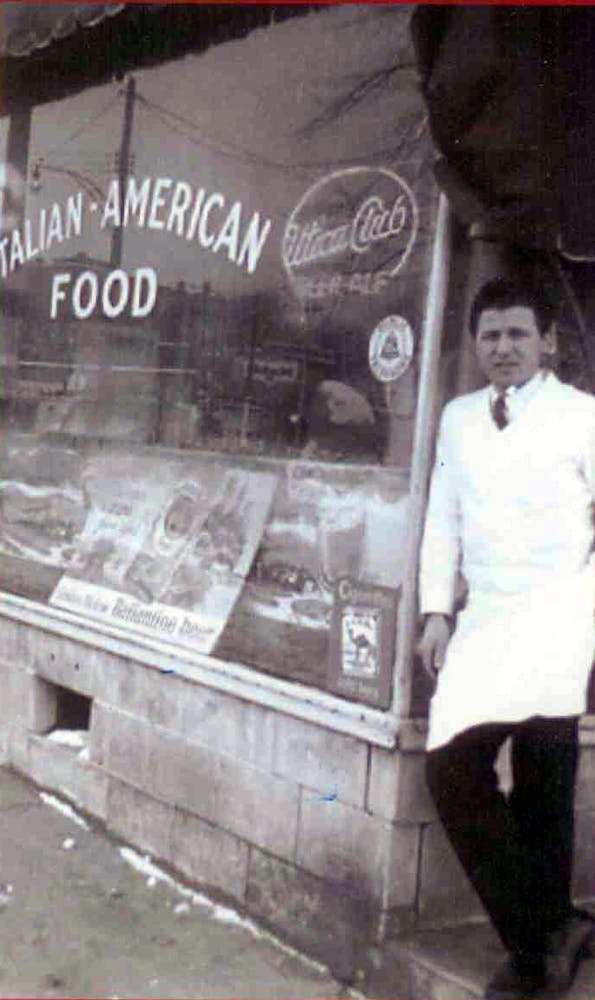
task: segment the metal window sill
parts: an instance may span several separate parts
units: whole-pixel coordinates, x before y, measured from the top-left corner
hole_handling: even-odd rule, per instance
[[[164,673],[171,673],[188,680],[308,721],[387,749],[395,748],[400,721],[397,715],[348,701],[314,688],[266,674],[234,662],[222,661],[210,655],[175,649],[163,643],[124,633],[120,630],[88,621],[61,609],[41,605],[33,601],[0,591],[0,616],[8,618],[111,653],[118,656],[134,660]]]

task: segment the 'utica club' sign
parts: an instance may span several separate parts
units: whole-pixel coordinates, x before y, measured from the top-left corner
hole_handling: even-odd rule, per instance
[[[387,168],[357,167],[333,173],[311,186],[302,197],[288,219],[283,238],[283,262],[301,297],[308,299],[351,294],[378,294],[403,266],[414,244],[418,228],[418,207],[413,193],[403,178]]]

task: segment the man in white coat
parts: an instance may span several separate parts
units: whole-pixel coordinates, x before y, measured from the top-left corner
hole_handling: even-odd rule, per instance
[[[427,781],[444,828],[510,956],[486,987],[486,998],[523,998],[545,993],[559,996],[570,986],[581,957],[593,948],[594,926],[588,914],[574,908],[571,901],[574,790],[578,751],[578,717],[583,711],[595,646],[594,620],[595,598],[593,505],[595,494],[595,398],[560,382],[545,363],[556,347],[553,308],[539,285],[519,279],[491,281],[480,289],[470,313],[478,365],[490,383],[486,388],[455,399],[445,406],[440,425],[421,556],[420,595],[425,622],[419,649],[425,668],[436,680],[429,721]],[[508,796],[500,792],[494,766],[500,747],[510,736],[514,787]],[[455,597],[459,572],[467,584],[468,598],[454,625]]]

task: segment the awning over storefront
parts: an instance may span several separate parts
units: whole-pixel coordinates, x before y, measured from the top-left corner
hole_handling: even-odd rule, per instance
[[[20,57],[29,55],[36,50],[43,49],[53,42],[71,35],[80,29],[96,26],[106,18],[117,15],[123,8],[124,4],[28,4],[6,3],[1,10],[2,32],[0,38],[0,55],[5,56]]]
[[[9,2],[0,4],[0,114],[10,114],[15,108],[43,103],[74,94],[88,86],[100,84],[131,71],[181,56],[187,52],[205,50],[209,45],[241,37],[258,27],[306,13],[314,6],[309,4],[276,6],[253,4],[71,4],[34,4]]]

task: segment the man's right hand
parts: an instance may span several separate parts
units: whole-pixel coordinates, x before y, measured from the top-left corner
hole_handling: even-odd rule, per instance
[[[446,615],[436,613],[427,615],[422,636],[417,647],[417,652],[421,659],[426,672],[434,681],[442,668],[451,632],[450,620]]]

